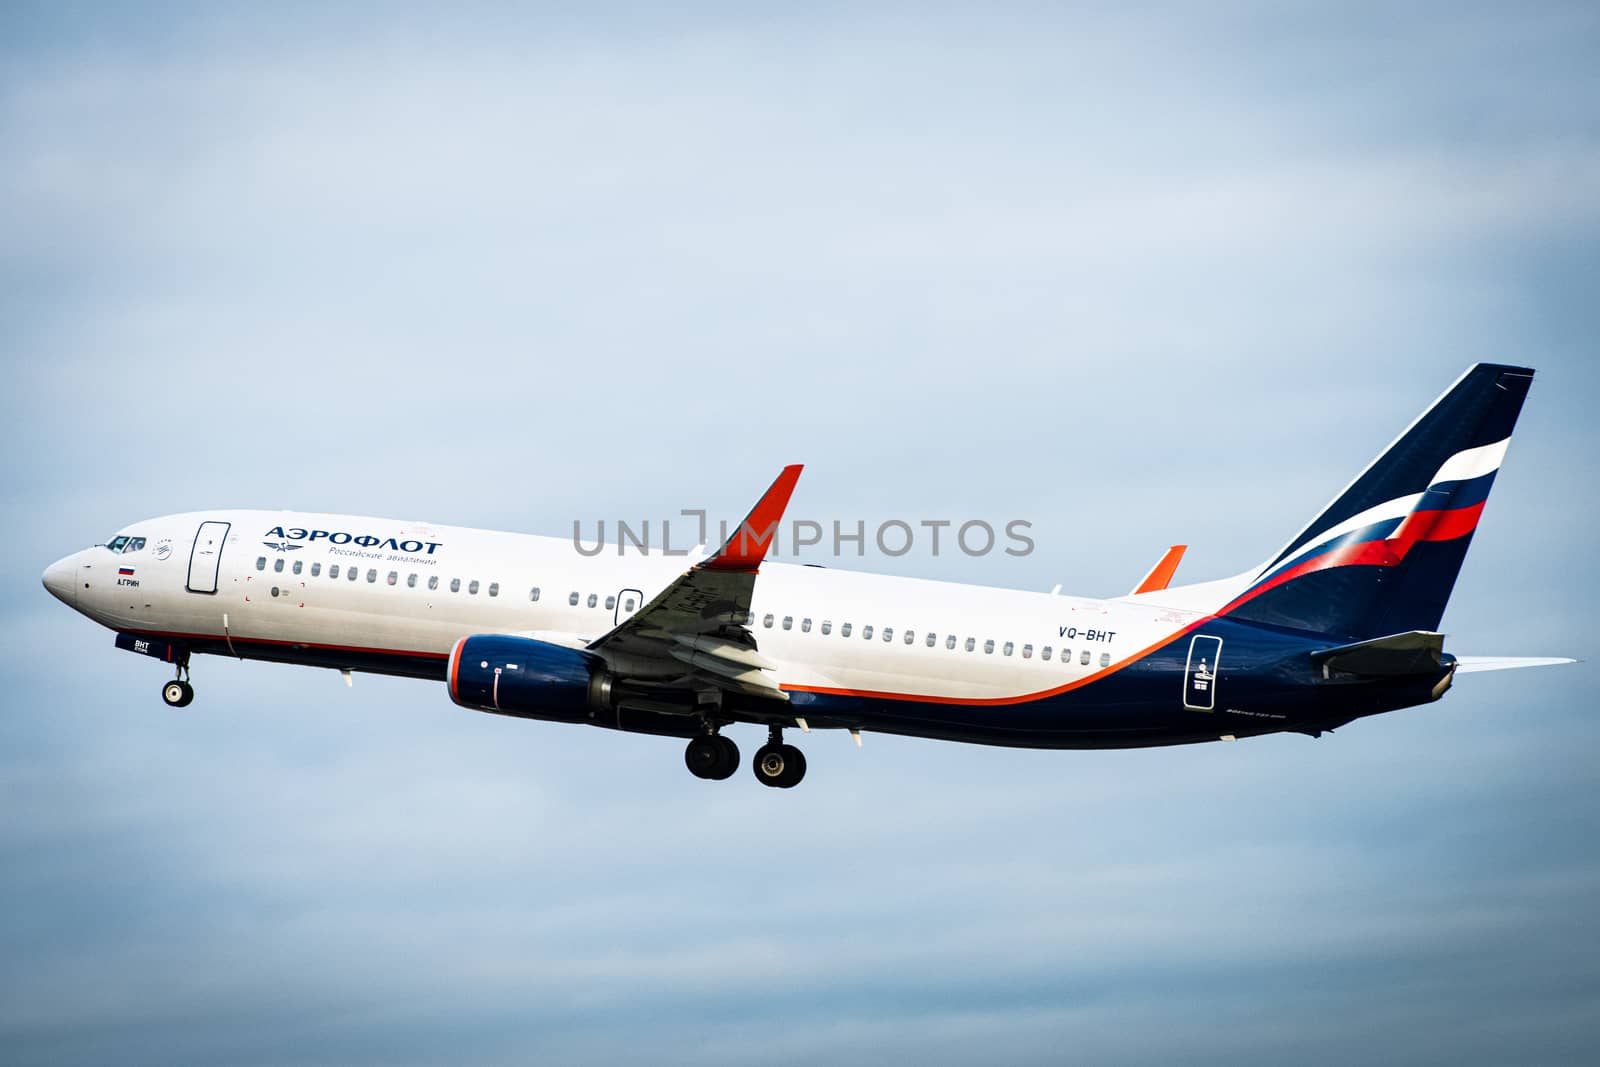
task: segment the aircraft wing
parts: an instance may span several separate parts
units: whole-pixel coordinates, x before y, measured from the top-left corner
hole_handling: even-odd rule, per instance
[[[786,466],[739,526],[716,552],[692,567],[630,617],[586,647],[608,659],[623,675],[682,675],[682,681],[784,700],[789,697],[779,689],[775,665],[760,655],[750,624],[750,606],[756,578],[802,469],[799,464]]]
[[[1457,656],[1456,674],[1460,674],[1550,665],[1569,664],[1578,661],[1568,658],[1550,657]]]

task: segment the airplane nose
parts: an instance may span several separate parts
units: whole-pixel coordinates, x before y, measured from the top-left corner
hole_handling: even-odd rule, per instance
[[[77,584],[76,580],[77,568],[75,556],[70,556],[54,562],[43,572],[42,581],[45,588],[54,596],[69,606],[75,606]]]

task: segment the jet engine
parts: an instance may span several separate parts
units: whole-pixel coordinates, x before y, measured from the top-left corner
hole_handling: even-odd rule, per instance
[[[523,637],[491,634],[466,637],[456,642],[448,662],[448,682],[451,699],[458,705],[472,709],[532,719],[573,723],[589,723],[611,708],[610,690],[611,680],[602,660],[589,652]]]
[[[600,657],[588,651],[521,636],[489,634],[466,637],[456,642],[447,665],[450,698],[461,707],[529,719],[591,725],[627,732],[691,738],[702,732],[693,694],[619,682]]]

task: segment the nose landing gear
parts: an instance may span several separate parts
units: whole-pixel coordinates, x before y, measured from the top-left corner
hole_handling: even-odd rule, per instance
[[[171,707],[187,707],[194,699],[194,690],[188,679],[188,657],[186,653],[176,665],[176,677],[164,685],[162,695],[164,702]]]

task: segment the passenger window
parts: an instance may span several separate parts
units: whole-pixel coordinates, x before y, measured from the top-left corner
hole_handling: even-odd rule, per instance
[[[398,581],[398,573],[395,571],[388,572],[386,581],[388,585],[392,587],[396,585]]]
[[[1052,646],[1044,646],[1041,650],[1041,659],[1047,661],[1051,659],[1052,653]]]
[[[885,642],[891,642],[893,635],[893,627],[884,627],[882,634],[882,640]]]
[[[774,624],[774,615],[769,613],[765,615],[764,614],[763,623],[764,628],[772,628]]]
[[[635,609],[636,605],[635,599],[632,596],[625,598],[624,605],[624,611],[632,613]],[[747,613],[745,619],[746,624],[752,621],[752,617]]]
[[[430,591],[438,589],[439,579],[438,575],[430,575],[428,583],[428,588]]]
[[[608,595],[605,601],[605,606],[606,610],[614,610],[616,605],[616,599],[614,595]]]
[[[831,634],[832,626],[831,620],[823,620],[820,625],[820,630],[822,635],[827,635]]]
[[[782,629],[787,631],[792,629],[793,621],[793,617],[789,616],[785,616],[782,621]]]
[[[332,564],[329,568],[328,576],[332,579],[337,579],[340,574],[340,565],[336,564]]]
[[[926,647],[933,648],[936,646],[937,638],[936,634],[932,632],[929,632],[926,637]]]
[[[354,583],[359,577],[359,567],[352,565],[348,567],[346,572],[347,580]]]
[[[903,632],[903,638],[904,644],[909,645],[913,644],[915,640],[915,632],[912,630],[907,630]]]
[[[1033,653],[1033,646],[1030,644],[1024,644],[1021,651],[1022,658],[1027,659],[1031,658]]]
[[[956,634],[952,634],[944,639],[944,647],[952,649],[956,647]]]
[[[808,617],[802,619],[801,628],[802,632],[809,633],[811,629],[812,620]]]
[[[407,581],[407,588],[416,588],[418,575],[414,572],[413,572],[408,574]]]
[[[260,556],[257,561],[256,568],[259,571],[264,571],[266,567],[266,557]]]
[[[274,560],[273,569],[274,573],[283,573],[285,563],[284,558],[280,557]]]
[[[375,584],[377,577],[377,571],[373,568],[369,568],[367,572],[367,580],[369,584]]]
[[[987,654],[993,654],[995,643],[993,639],[987,639],[984,643],[984,652]]]
[[[580,593],[574,590],[569,597],[569,605],[574,606],[578,606],[580,599]]]
[[[320,576],[322,566],[320,562],[314,562],[311,566],[310,573],[312,577],[316,577]]]
[[[540,591],[539,587],[533,587],[530,591],[529,598],[530,602],[537,602],[540,597]]]
[[[298,575],[302,573],[303,563],[300,559],[293,562],[292,570],[293,574]]]
[[[456,593],[460,591],[461,583],[459,578],[452,578],[449,587],[449,592]]]
[[[1000,654],[1003,656],[1007,656],[1011,655],[1011,651],[1015,646],[1009,641],[1007,641],[1002,649],[1000,649]]]
[[[1099,662],[1100,667],[1104,668],[1110,666],[1111,657],[1109,652],[1103,652],[1100,657]]]
[[[871,640],[873,633],[873,626],[870,624],[864,624],[862,631],[864,640]]]
[[[478,580],[474,579],[469,582],[468,591],[469,595],[476,595],[479,591],[480,584]]]
[[[841,624],[840,631],[841,636],[847,638],[851,635],[852,625],[850,622],[845,622]]]
[[[489,584],[488,591],[488,595],[491,597],[498,597],[499,587],[497,582]]]
[[[592,593],[587,596],[587,606],[592,609],[598,606],[598,598],[597,594]]]
[[[1091,659],[1091,651],[1087,649],[1081,651],[1080,664],[1084,666],[1089,666]]]
[[[1063,665],[1070,665],[1072,658],[1072,654],[1071,650],[1067,648],[1062,648],[1060,655],[1060,660]]]

